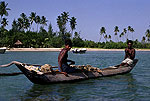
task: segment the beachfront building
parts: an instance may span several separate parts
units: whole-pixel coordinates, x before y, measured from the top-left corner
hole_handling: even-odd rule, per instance
[[[23,45],[21,41],[19,40],[17,40],[14,45],[15,48],[22,48]]]

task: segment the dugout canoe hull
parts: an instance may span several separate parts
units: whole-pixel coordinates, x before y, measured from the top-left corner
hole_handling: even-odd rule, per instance
[[[138,61],[139,60],[135,59],[132,66],[125,67],[113,68],[108,67],[108,68],[101,69],[102,71],[101,73],[89,71],[83,72],[72,73],[68,74],[68,76],[63,75],[65,74],[59,74],[61,73],[57,74],[45,73],[41,75],[42,74],[37,74],[36,72],[32,71],[30,71],[24,67],[23,63],[19,63],[15,64],[23,73],[32,83],[39,84],[50,84],[54,83],[67,82],[71,82],[84,80],[92,78],[96,78],[101,77],[110,76],[124,74],[129,73],[135,66]]]

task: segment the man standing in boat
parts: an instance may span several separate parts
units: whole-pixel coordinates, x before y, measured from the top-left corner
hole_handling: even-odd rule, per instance
[[[127,43],[128,46],[125,50],[125,57],[121,64],[119,65],[122,66],[128,66],[132,65],[133,61],[135,57],[135,49],[131,46],[133,45],[133,41],[132,40],[128,40]]]
[[[71,62],[71,64],[75,64],[75,62],[71,60],[66,59],[68,58],[68,52],[72,47],[72,43],[70,39],[66,39],[65,42],[65,48],[63,48],[60,52],[58,57],[58,61],[59,67],[58,68],[60,72],[66,75],[68,74],[66,73],[71,73],[76,71],[76,69],[69,66],[67,62]]]

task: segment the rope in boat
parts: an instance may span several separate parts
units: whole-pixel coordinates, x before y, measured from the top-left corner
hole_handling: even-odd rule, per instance
[[[13,76],[21,74],[24,74],[21,72],[15,72],[13,73],[0,73],[0,76]],[[13,61],[9,63],[4,65],[0,65],[0,67],[8,67],[14,64],[20,64],[20,62],[14,61]]]
[[[101,74],[102,72],[102,70],[98,68],[90,66],[91,65],[86,65],[88,66],[77,66],[77,68],[82,70],[89,71],[95,71]],[[22,74],[24,73],[20,72],[15,72],[13,73],[0,73],[0,76],[10,76]],[[9,63],[4,65],[0,65],[0,67],[8,67],[14,64],[20,64],[22,63],[15,61],[13,61]],[[51,69],[51,72],[53,72],[52,68],[57,68],[55,67],[53,67],[48,69]],[[43,65],[44,66],[47,64]],[[73,65],[72,67],[74,67]],[[76,67],[76,66],[75,65],[75,67]],[[44,72],[44,71],[43,70],[43,72]]]

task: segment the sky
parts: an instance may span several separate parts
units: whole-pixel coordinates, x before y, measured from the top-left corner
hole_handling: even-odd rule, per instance
[[[116,26],[118,26],[120,30],[118,34],[120,34],[123,30],[123,29],[129,27],[127,26],[131,26],[135,31],[133,34],[133,39],[131,35],[129,35],[129,39],[133,40],[138,39],[140,42],[146,31],[149,27],[150,23],[150,12],[149,14],[150,9],[149,4],[150,6],[150,0],[0,0],[6,2],[11,10],[9,12],[8,10],[9,16],[5,18],[7,18],[9,22],[9,25],[5,28],[10,29],[11,25],[14,19],[18,19],[19,18],[21,13],[25,13],[28,17],[29,16],[31,12],[36,12],[37,15],[41,16],[45,16],[48,21],[47,24],[49,25],[51,22],[54,31],[59,31],[57,24],[57,17],[63,12],[69,12],[69,17],[75,17],[77,22],[77,25],[75,31],[80,32],[80,34],[81,38],[98,42],[100,37],[100,30],[101,26],[106,28],[106,32],[107,34],[112,36],[112,40],[115,41],[114,32],[115,25]],[[46,26],[45,29],[49,29]],[[68,30],[70,30],[69,27]],[[104,41],[104,39],[101,40]]]

